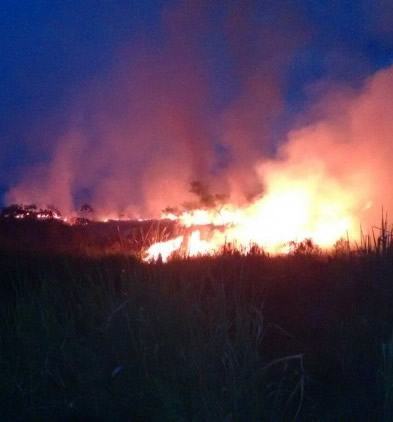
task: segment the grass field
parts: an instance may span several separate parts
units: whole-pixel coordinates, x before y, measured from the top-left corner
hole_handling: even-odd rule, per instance
[[[232,253],[212,258],[202,258],[149,265],[123,255],[95,258],[48,254],[2,253],[0,257],[1,278],[0,337],[0,389],[2,420],[32,419],[37,420],[95,419],[104,420],[393,420],[393,257],[389,251],[368,251],[336,254],[329,257],[301,250],[288,256],[272,258],[261,254],[242,256]]]

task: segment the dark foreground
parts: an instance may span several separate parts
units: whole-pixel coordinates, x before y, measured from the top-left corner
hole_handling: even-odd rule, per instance
[[[244,257],[233,255],[145,266],[130,257],[82,258],[59,256],[2,253],[0,259],[1,277],[0,336],[0,404],[2,420],[32,419],[37,420],[241,420],[393,420],[393,259],[390,253],[372,253],[344,254],[329,258],[300,253],[283,258],[270,258],[259,255]]]

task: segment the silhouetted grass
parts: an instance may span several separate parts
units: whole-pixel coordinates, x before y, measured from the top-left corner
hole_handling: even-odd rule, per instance
[[[327,255],[307,243],[295,245],[291,254],[284,257],[270,257],[255,249],[247,257],[228,249],[221,256],[179,260],[164,264],[144,264],[131,256],[119,255],[93,257],[58,254],[2,253],[0,257],[1,278],[0,335],[0,405],[2,420],[246,420],[391,420],[393,413],[393,284],[393,254],[387,228],[382,228],[374,238],[365,238],[356,251],[343,244],[338,245],[334,253]]]

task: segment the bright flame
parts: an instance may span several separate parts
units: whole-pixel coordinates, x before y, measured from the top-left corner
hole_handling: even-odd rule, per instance
[[[346,237],[350,234],[354,236],[359,224],[355,216],[361,208],[367,208],[367,204],[362,206],[354,193],[340,185],[333,179],[326,176],[323,171],[310,171],[300,176],[293,169],[269,168],[266,175],[267,189],[265,194],[246,207],[238,207],[228,204],[218,210],[199,209],[183,213],[177,217],[181,227],[194,228],[184,242],[183,235],[167,242],[159,242],[149,247],[147,260],[155,260],[160,254],[164,262],[175,252],[181,252],[187,256],[214,254],[229,243],[243,250],[248,250],[253,244],[270,253],[288,253],[290,241],[299,242],[309,238],[321,248],[330,248],[339,240]],[[210,226],[204,233],[205,239],[201,238],[200,226]]]
[[[160,259],[160,257],[163,262],[167,262],[168,258],[176,251],[178,250],[182,244],[184,238],[183,236],[179,236],[174,239],[172,239],[165,241],[155,243],[148,248],[147,252],[146,261],[156,261]]]
[[[197,231],[193,231],[189,237],[188,242],[188,252],[189,256],[205,255],[210,253],[213,251],[212,248],[212,244],[209,242],[201,239],[200,230],[195,230]]]
[[[366,183],[353,183],[331,176],[325,162],[307,158],[303,160],[295,155],[296,160],[279,160],[266,162],[257,169],[263,177],[266,188],[264,194],[246,206],[237,206],[228,203],[217,209],[196,209],[184,212],[179,215],[167,214],[161,218],[177,221],[179,230],[175,238],[154,243],[145,251],[145,260],[149,262],[160,260],[167,262],[175,253],[184,256],[212,255],[224,249],[227,245],[246,252],[253,246],[257,246],[267,252],[274,254],[287,253],[290,249],[291,243],[311,239],[314,244],[325,249],[332,247],[340,239],[349,237],[356,241],[361,218],[372,206],[370,191]],[[69,220],[63,218],[58,211],[50,209],[39,209],[28,207],[11,208],[4,216],[17,219],[32,218],[39,220],[57,219],[69,224],[87,224],[86,219],[74,217]],[[137,221],[146,221],[141,218]]]

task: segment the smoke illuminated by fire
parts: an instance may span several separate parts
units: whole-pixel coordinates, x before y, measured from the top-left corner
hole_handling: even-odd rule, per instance
[[[215,253],[230,244],[245,251],[255,244],[270,253],[286,253],[290,243],[309,239],[322,248],[329,248],[342,238],[358,241],[361,226],[366,230],[380,219],[381,208],[393,211],[393,173],[391,164],[393,124],[393,67],[378,71],[355,89],[344,86],[330,86],[328,81],[319,80],[325,92],[303,92],[307,104],[292,119],[297,123],[273,136],[272,132],[286,112],[287,72],[312,36],[309,25],[304,24],[302,11],[292,2],[267,2],[268,12],[256,18],[254,6],[260,2],[235,2],[226,14],[221,14],[208,2],[191,1],[165,8],[162,17],[162,38],[158,46],[143,41],[120,53],[108,77],[95,80],[75,101],[75,115],[58,139],[48,141],[48,154],[34,153],[34,157],[46,156],[21,172],[20,179],[7,191],[6,204],[36,204],[40,209],[52,204],[60,208],[68,224],[83,223],[85,216],[78,214],[80,200],[91,203],[96,221],[163,219],[176,220],[178,231],[169,239],[163,239],[147,248],[146,260],[167,260],[175,254],[190,256]],[[196,194],[189,189],[191,181],[199,181],[227,200],[193,203]],[[225,47],[221,58],[207,41],[212,35],[216,43]],[[223,78],[222,92],[211,86]],[[169,206],[179,211],[162,214],[162,210]],[[36,219],[46,219],[45,214],[38,214]],[[21,213],[18,218],[30,217]]]
[[[393,88],[393,69],[389,68],[374,75],[359,93],[332,95],[319,105],[319,112],[323,117],[310,124],[289,133],[287,139],[278,150],[274,158],[268,159],[261,157],[250,163],[258,183],[264,187],[262,192],[250,201],[239,201],[230,191],[226,201],[194,204],[185,211],[162,214],[161,218],[175,220],[179,229],[173,239],[165,239],[150,246],[146,252],[146,260],[168,260],[174,254],[189,256],[216,253],[229,244],[245,251],[255,245],[270,253],[286,253],[290,243],[310,239],[321,248],[329,248],[342,238],[358,241],[361,226],[366,230],[378,222],[382,206],[391,211],[393,202],[390,190],[393,180],[390,159],[393,154],[393,144],[389,136],[393,133],[393,122],[388,111],[393,109],[393,98],[385,96],[387,88]],[[16,189],[9,194],[15,202],[31,199],[26,191]],[[114,209],[107,213],[99,212],[93,218],[102,221],[119,218]],[[181,189],[179,194],[175,188],[171,193],[178,199],[173,205],[183,204],[186,199],[182,193],[187,189]],[[144,219],[158,217],[149,214],[129,215],[125,214],[122,218]],[[165,178],[165,166],[160,174]],[[228,168],[226,175],[231,174]],[[76,215],[71,213],[67,217]]]
[[[377,73],[369,79],[360,93],[334,93],[318,106],[323,117],[314,123],[289,133],[287,142],[282,145],[274,159],[261,161],[255,164],[256,171],[265,188],[263,193],[255,200],[244,206],[225,205],[219,210],[202,209],[182,213],[176,217],[183,226],[191,228],[195,225],[209,225],[213,227],[204,234],[202,247],[187,247],[187,243],[173,250],[188,255],[195,255],[199,253],[214,253],[228,243],[233,243],[243,249],[255,244],[271,253],[287,252],[291,241],[300,242],[308,238],[321,248],[329,248],[342,238],[355,242],[359,240],[361,227],[367,231],[380,220],[382,206],[391,212],[393,204],[391,192],[393,176],[390,158],[393,154],[393,145],[391,138],[393,123],[388,112],[393,110],[393,98],[386,95],[387,90],[393,89],[393,67]]]

